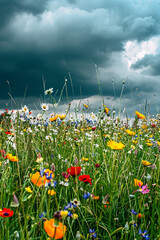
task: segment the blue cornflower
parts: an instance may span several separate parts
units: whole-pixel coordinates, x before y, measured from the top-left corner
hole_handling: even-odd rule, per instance
[[[43,218],[46,214],[46,212],[42,212],[39,216],[39,218]]]
[[[139,229],[139,233],[144,239],[149,240],[150,238],[149,239],[149,234],[145,234],[147,233],[147,231],[146,229],[143,233],[141,229]]]
[[[88,192],[84,194],[83,197],[84,199],[88,199],[90,197],[90,193]]]
[[[68,204],[68,205],[64,207],[64,210],[72,209],[77,207],[77,206],[71,203],[71,202],[69,203]]]
[[[44,171],[47,169],[45,168],[42,169],[44,170],[40,170],[40,174],[42,178],[44,174]]]
[[[97,234],[96,234],[94,229],[89,229],[89,231],[92,235],[93,238],[96,238],[97,236]]]
[[[50,173],[50,176],[48,172],[45,174],[47,179],[49,179],[49,180],[53,178],[52,175],[54,174]]]
[[[130,212],[135,215],[138,215],[136,214],[138,213],[133,210]]]
[[[67,215],[69,217],[73,216],[72,215],[72,212],[69,211]]]

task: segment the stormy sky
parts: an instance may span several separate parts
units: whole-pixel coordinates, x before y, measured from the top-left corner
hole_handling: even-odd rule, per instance
[[[81,97],[88,99],[101,95],[108,99],[114,100],[119,98],[124,80],[125,84],[123,94],[123,99],[143,102],[147,100],[153,102],[158,101],[158,97],[160,86],[160,5],[159,0],[62,0],[0,0],[0,91],[1,107],[10,97],[8,93],[14,98],[23,98],[24,94],[27,98],[34,99],[39,98],[43,93],[43,86],[42,75],[46,83],[46,89],[53,87],[59,97],[66,77],[68,79],[67,84],[68,98],[77,99]],[[72,79],[72,85],[70,80],[69,73]]]

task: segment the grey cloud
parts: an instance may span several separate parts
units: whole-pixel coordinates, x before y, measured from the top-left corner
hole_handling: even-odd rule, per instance
[[[25,88],[28,84],[27,96],[36,96],[43,92],[42,81],[42,74],[47,81],[47,87],[54,87],[55,90],[59,88],[59,93],[63,86],[65,77],[68,77],[68,71],[72,76],[75,96],[79,96],[81,88],[83,96],[98,94],[97,78],[93,62],[96,63],[101,70],[108,69],[107,74],[101,75],[103,94],[109,95],[113,95],[113,91],[111,79],[116,78],[119,83],[117,85],[117,95],[119,95],[121,90],[121,83],[125,77],[119,73],[121,65],[117,64],[114,69],[115,59],[119,58],[119,64],[121,60],[120,54],[124,51],[124,45],[127,41],[132,40],[143,41],[159,34],[159,14],[155,8],[157,1],[152,2],[152,6],[148,2],[142,9],[142,4],[131,1],[118,0],[112,1],[101,0],[97,1],[75,0],[49,1],[38,0],[34,1],[28,0],[23,1],[17,0],[3,0],[0,4],[2,20],[1,22],[5,23],[5,27],[1,28],[0,45],[0,80],[1,88],[0,93],[3,98],[8,97],[8,86],[6,82],[9,79],[13,96],[23,96]],[[70,95],[72,95],[70,81],[68,81],[68,90]],[[124,91],[125,96],[130,90],[127,84]],[[132,82],[136,79],[135,75],[133,75]],[[139,75],[135,85],[139,83]],[[115,58],[111,59],[113,54],[115,54]]]
[[[136,70],[138,69],[142,69],[143,71],[143,73],[153,75],[160,75],[160,54],[153,55],[152,54],[148,55],[145,55],[142,59],[138,60],[135,64],[132,64],[131,68]],[[147,67],[148,67],[148,69],[143,69]]]

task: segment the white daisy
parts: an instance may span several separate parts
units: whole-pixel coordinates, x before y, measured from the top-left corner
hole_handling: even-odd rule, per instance
[[[51,95],[53,92],[53,88],[49,88],[51,89],[45,90],[44,94],[45,92],[45,95]]]
[[[49,109],[48,104],[44,103],[43,104],[42,102],[41,107],[43,111],[47,111]]]
[[[29,112],[29,110],[27,106],[25,105],[26,106],[22,107],[22,112],[26,112],[25,113]]]

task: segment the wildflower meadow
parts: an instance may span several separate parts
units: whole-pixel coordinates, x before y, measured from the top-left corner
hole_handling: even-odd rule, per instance
[[[108,106],[103,104],[97,114],[91,113],[87,114],[89,107],[86,103],[81,106],[81,116],[70,117],[70,102],[66,111],[60,114],[56,113],[56,107],[53,114],[47,114],[49,108],[48,104],[43,103],[38,114],[33,116],[31,110],[25,105],[19,110],[7,109],[1,114],[0,121],[0,233],[0,239],[40,240],[59,239],[68,240],[85,239],[104,240],[151,239],[160,240],[160,234],[160,138],[160,119],[158,115],[153,119],[135,110],[132,115],[134,119],[132,122],[128,119],[119,119]],[[51,95],[54,90],[50,89],[45,94]]]

